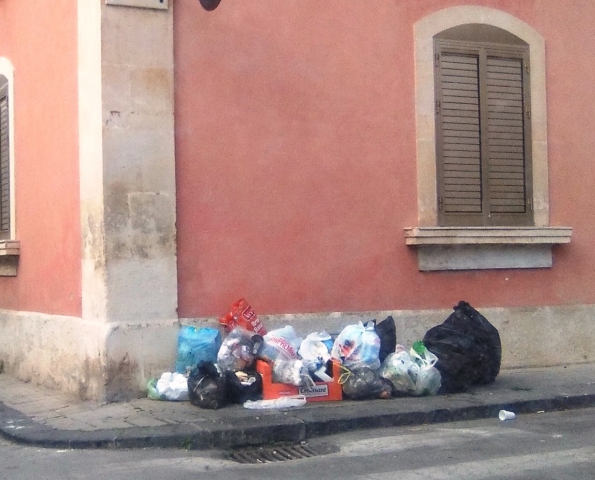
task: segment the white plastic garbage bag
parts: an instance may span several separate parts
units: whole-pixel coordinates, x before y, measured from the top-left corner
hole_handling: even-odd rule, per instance
[[[164,372],[158,380],[156,384],[156,390],[160,398],[175,401],[188,401],[188,391],[187,378],[182,374],[175,372]]]

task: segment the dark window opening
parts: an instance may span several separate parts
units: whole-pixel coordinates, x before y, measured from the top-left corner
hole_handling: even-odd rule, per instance
[[[0,239],[6,239],[10,237],[10,213],[11,209],[10,202],[10,159],[9,136],[9,105],[8,82],[5,77],[0,76]]]

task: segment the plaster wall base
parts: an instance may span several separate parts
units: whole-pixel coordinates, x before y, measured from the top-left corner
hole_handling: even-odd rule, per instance
[[[217,326],[216,318],[197,318],[166,321],[106,323],[71,317],[24,312],[0,311],[0,358],[6,371],[21,379],[76,395],[82,398],[106,402],[123,401],[144,396],[148,380],[174,368],[177,348],[177,335],[181,323],[203,326]],[[502,368],[536,367],[595,362],[595,325],[592,320],[595,316],[595,305],[513,308],[481,308],[480,312],[499,330],[502,343]],[[394,311],[318,313],[311,314],[259,315],[268,330],[291,324],[302,337],[314,331],[324,330],[337,335],[347,324],[374,319],[380,321],[390,315],[395,319],[398,343],[408,346],[414,341],[422,338],[428,329],[444,321],[452,310],[405,311]]]
[[[122,401],[145,396],[147,380],[174,368],[179,326],[178,320],[141,323],[110,323],[85,320],[81,318],[25,312],[0,311],[0,359],[3,363],[5,371],[22,380],[75,395],[83,399],[104,402]]]
[[[540,367],[569,364],[595,362],[595,351],[592,347],[595,341],[595,305],[577,305],[513,308],[477,308],[498,330],[501,338],[503,355],[502,360],[502,368],[533,367]],[[324,330],[331,334],[338,334],[347,324],[375,319],[381,321],[391,314],[395,320],[398,343],[409,346],[416,340],[421,340],[428,329],[441,323],[452,313],[452,308],[442,310],[409,310],[358,312],[339,312],[316,314],[259,315],[268,331],[287,325],[292,325],[300,335],[305,336],[309,333]],[[182,323],[213,324],[214,320],[202,318],[193,320],[187,319]]]

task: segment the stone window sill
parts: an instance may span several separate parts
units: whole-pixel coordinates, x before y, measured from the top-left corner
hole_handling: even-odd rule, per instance
[[[20,253],[20,242],[15,240],[0,240],[0,276],[17,276],[17,271],[18,261]]]
[[[421,271],[450,270],[499,269],[506,268],[550,268],[552,264],[552,255],[551,250],[553,245],[570,243],[572,227],[412,227],[405,229],[406,245],[416,247],[418,251],[418,266]]]

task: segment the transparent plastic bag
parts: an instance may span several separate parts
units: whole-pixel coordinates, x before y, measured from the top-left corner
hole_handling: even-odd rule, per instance
[[[347,372],[342,385],[343,391],[346,397],[353,400],[376,399],[388,399],[392,397],[392,386],[389,381],[381,376],[377,370],[370,369],[369,367],[360,367]]]
[[[263,337],[264,343],[262,348],[259,353],[259,357],[269,362],[273,362],[279,359],[284,360],[292,360],[298,358],[298,351],[302,342],[302,338],[298,336],[293,327],[288,325],[284,327],[270,331]]]
[[[382,364],[380,371],[380,375],[384,378],[388,379],[393,385],[397,392],[408,394],[414,392],[419,370],[419,367],[414,363],[409,354],[402,345],[397,345],[395,352],[387,356]]]
[[[423,342],[417,341],[413,343],[409,353],[413,361],[421,367],[427,368],[432,367],[435,365],[438,359],[436,355],[435,355],[426,348]]]
[[[302,342],[299,348],[298,353],[309,372],[313,373],[324,369],[331,356],[331,350],[333,345],[333,341],[330,335],[326,331],[310,333]]]
[[[414,343],[409,353],[413,361],[418,365],[419,369],[413,394],[419,396],[432,395],[436,395],[441,386],[441,375],[439,371],[435,366],[438,360],[437,356],[430,352],[420,340]]]
[[[337,359],[347,368],[351,370],[363,367],[367,367],[373,370],[377,369],[382,365],[379,359],[380,345],[380,339],[376,332],[373,322],[368,322],[365,326],[361,321],[354,325],[349,325],[343,329],[335,341],[331,353],[331,357]]]
[[[429,395],[436,395],[441,383],[441,378],[440,373],[434,366],[437,360],[436,356],[429,352],[421,342],[416,342],[409,352],[401,345],[397,345],[395,353],[390,354],[384,361],[380,370],[380,375],[388,380],[393,384],[395,391],[405,394],[418,396]]]
[[[434,366],[427,368],[420,368],[420,372],[419,372],[415,390],[413,394],[417,396],[421,396],[436,395],[441,385],[441,374]]]
[[[310,376],[307,369],[301,360],[278,360],[273,363],[272,370],[272,380],[276,383],[281,383],[304,387],[310,387],[314,385],[314,382]]]
[[[263,340],[261,336],[257,335],[236,326],[223,341],[221,346],[217,355],[217,362],[223,371],[244,371],[249,369],[253,365],[259,350],[261,348]]]

